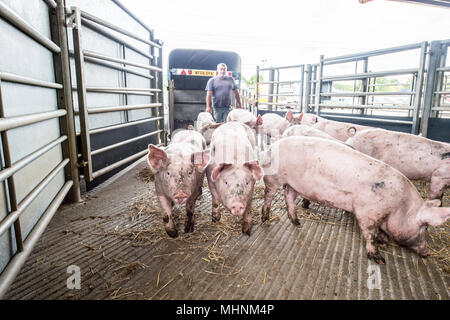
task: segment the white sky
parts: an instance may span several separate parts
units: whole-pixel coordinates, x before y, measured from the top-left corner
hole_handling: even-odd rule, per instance
[[[274,66],[313,63],[317,63],[321,54],[329,57],[425,41],[450,39],[450,9],[380,0],[375,0],[364,5],[355,0],[304,0],[292,1],[284,0],[268,1],[228,0],[224,1],[210,0],[120,0],[123,4],[155,31],[155,37],[164,41],[165,63],[169,52],[175,48],[194,48],[233,51],[238,53],[242,59],[242,72],[247,78],[255,73],[256,65],[269,65]]]

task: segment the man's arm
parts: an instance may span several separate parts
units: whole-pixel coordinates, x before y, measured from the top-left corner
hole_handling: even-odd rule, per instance
[[[208,90],[206,96],[206,112],[212,113],[212,107],[211,109],[212,101],[212,91]]]
[[[236,97],[237,108],[242,108],[242,106],[240,98],[239,90],[237,89],[235,89],[234,91],[235,99]]]

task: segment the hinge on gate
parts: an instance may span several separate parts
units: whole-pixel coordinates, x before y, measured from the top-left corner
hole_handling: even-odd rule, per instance
[[[69,28],[77,28],[76,17],[76,13],[72,11],[73,13],[67,17],[66,27],[67,26]]]
[[[80,167],[86,167],[88,163],[88,162],[84,160],[82,161],[77,164],[79,168]]]

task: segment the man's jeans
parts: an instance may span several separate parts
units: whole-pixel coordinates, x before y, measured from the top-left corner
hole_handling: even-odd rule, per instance
[[[213,108],[213,114],[216,122],[218,123],[222,122],[226,122],[226,120],[227,116],[230,111],[230,107],[221,107],[219,108]]]

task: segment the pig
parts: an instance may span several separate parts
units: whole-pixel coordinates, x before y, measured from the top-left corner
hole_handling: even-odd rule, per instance
[[[170,237],[178,237],[178,232],[173,220],[172,208],[174,204],[182,205],[186,203],[186,208],[185,233],[194,232],[194,213],[195,203],[197,199],[202,192],[202,188],[205,172],[209,159],[209,152],[205,150],[206,144],[205,140],[201,134],[193,130],[179,130],[173,137],[169,145],[165,148],[160,148],[152,144],[148,146],[148,152],[147,159],[148,163],[155,172],[155,191],[161,207],[165,214],[163,220],[165,224],[165,230]]]
[[[320,130],[307,125],[294,125],[285,130],[282,136],[282,137],[293,136],[306,136],[317,137],[327,139],[341,143],[343,143],[341,141],[336,139],[328,134]]]
[[[295,212],[295,199],[298,194],[319,203],[348,211],[354,214],[365,240],[368,257],[383,265],[385,261],[378,250],[376,242],[386,243],[390,237],[399,244],[408,247],[425,258],[430,252],[426,246],[425,233],[427,226],[437,226],[446,222],[450,217],[450,208],[438,208],[441,200],[432,200],[424,201],[412,183],[401,173],[387,164],[336,142],[315,137],[290,136],[279,140],[271,146],[261,164],[264,171],[265,197],[262,213],[262,221],[268,220],[271,202],[278,188],[284,185],[285,189],[284,193],[289,218],[294,225],[298,225],[299,221]]]
[[[327,133],[340,141],[345,142],[349,138],[353,136],[356,132],[368,129],[372,129],[373,127],[364,126],[350,123],[335,121],[321,118],[323,119],[312,126],[317,129],[321,130]]]
[[[299,124],[311,126],[320,121],[325,120],[325,119],[321,117],[311,113],[306,113],[302,112],[300,113],[294,113],[293,116],[293,124],[296,125],[301,125]]]
[[[196,126],[196,130],[202,134],[205,139],[206,142],[209,146],[211,139],[212,135],[215,129],[221,125],[221,123],[216,123],[211,113],[207,112],[200,112],[197,117]]]
[[[358,132],[351,138],[347,139],[347,144],[361,152],[384,162],[397,169],[407,177],[413,180],[421,179],[430,182],[428,193],[428,199],[438,199],[442,197],[444,189],[450,185],[450,144],[436,141],[406,133],[397,132],[381,129],[371,129]]]
[[[225,123],[216,130],[213,135],[210,147],[211,153],[210,155],[211,159],[206,171],[208,184],[212,197],[212,221],[216,222],[220,220],[219,203],[222,203],[235,216],[242,216],[242,232],[249,235],[251,234],[252,220],[252,208],[251,206],[255,181],[262,179],[263,173],[255,154],[254,148],[250,140],[253,134],[252,130],[244,124],[235,121]]]
[[[293,125],[293,120],[294,120],[292,111],[289,110],[286,114],[284,118],[274,113],[267,113],[262,116],[263,123],[261,129],[260,128],[261,133],[265,134],[272,138],[279,139],[287,128]]]
[[[261,115],[258,115],[258,117],[256,117],[250,112],[246,110],[239,108],[231,110],[227,117],[227,122],[233,121],[237,121],[245,124],[249,127],[254,130],[254,131],[257,136],[259,132],[259,128],[262,126],[263,122]]]

